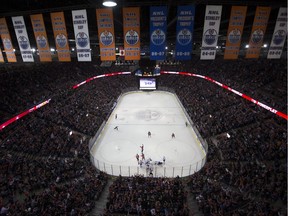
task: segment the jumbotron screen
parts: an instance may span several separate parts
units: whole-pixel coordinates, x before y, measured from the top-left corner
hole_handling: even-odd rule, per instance
[[[139,78],[139,89],[142,90],[156,90],[157,86],[156,78],[146,78],[142,77],[144,78]]]

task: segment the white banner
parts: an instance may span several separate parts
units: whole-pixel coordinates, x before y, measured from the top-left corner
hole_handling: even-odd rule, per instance
[[[277,20],[276,22],[274,31],[269,50],[267,57],[269,59],[280,59],[282,54],[283,48],[285,43],[287,32],[287,8],[280,8],[278,14]]]
[[[214,60],[216,55],[216,49],[218,38],[220,24],[221,18],[222,6],[207,5],[206,7],[205,18],[203,34],[202,42],[201,55],[200,59],[205,60]]]
[[[25,23],[23,17],[24,16],[18,16],[16,17],[12,17],[12,20],[14,28],[18,43],[20,49],[23,62],[34,62],[33,53],[31,49],[31,48],[27,32]]]
[[[91,61],[91,55],[90,44],[88,28],[87,14],[85,9],[83,10],[73,10],[72,13],[74,30],[76,46],[77,54],[78,61]]]

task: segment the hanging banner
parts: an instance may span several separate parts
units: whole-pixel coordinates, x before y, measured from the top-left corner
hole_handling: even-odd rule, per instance
[[[287,8],[280,8],[278,14],[277,20],[276,22],[274,31],[273,36],[271,41],[267,58],[270,59],[280,59],[282,54],[282,52],[285,42],[287,34]]]
[[[271,7],[263,7],[257,6],[253,24],[249,43],[249,47],[247,50],[246,54],[246,58],[259,58],[261,47],[263,43],[263,40],[265,33],[269,17],[271,9]]]
[[[1,48],[0,49],[0,63],[4,63],[4,60]]]
[[[91,55],[90,42],[88,28],[88,23],[86,10],[85,9],[83,10],[73,10],[72,13],[74,30],[76,46],[77,54],[78,61],[91,61]]]
[[[52,25],[55,41],[57,51],[58,55],[58,58],[60,62],[69,62],[71,61],[69,45],[68,40],[66,27],[64,14],[65,13],[61,12],[50,13],[51,17]]]
[[[123,22],[124,42],[125,56],[125,60],[140,60],[140,8],[138,7],[132,7],[130,8],[123,8]]]
[[[226,44],[225,48],[224,59],[238,59],[239,51],[241,43],[241,39],[243,31],[246,15],[247,10],[247,6],[232,6],[230,18],[229,25],[227,33],[227,37]]]
[[[187,5],[189,6],[178,6],[178,14],[176,32],[176,42],[175,59],[178,60],[191,60],[192,49],[193,35],[194,24],[195,10],[195,6],[191,5]]]
[[[165,6],[162,6],[158,7],[150,7],[150,59],[153,60],[165,60],[166,58],[165,48],[166,46],[166,41],[167,21],[167,7]]]
[[[13,48],[14,50],[12,43],[8,27],[7,26],[6,19],[4,18],[0,18],[0,33],[6,55],[8,62],[17,62],[15,54]]]
[[[202,42],[201,55],[200,59],[203,60],[214,60],[216,56],[216,46],[217,46],[219,30],[221,18],[222,6],[207,5],[206,8],[204,26]]]
[[[113,11],[110,7],[109,9],[96,9],[97,22],[98,28],[98,32],[100,51],[100,55],[101,61],[116,61],[115,44],[114,28],[113,15]]]
[[[28,36],[25,23],[23,17],[24,16],[18,16],[16,17],[12,17],[12,20],[14,28],[18,43],[20,49],[23,62],[34,62],[33,52],[32,52],[29,39]]]
[[[52,61],[50,48],[49,45],[45,27],[42,14],[36,14],[34,15],[30,15],[31,20],[35,38],[37,45],[37,46],[39,53],[40,61],[43,62],[50,62]]]

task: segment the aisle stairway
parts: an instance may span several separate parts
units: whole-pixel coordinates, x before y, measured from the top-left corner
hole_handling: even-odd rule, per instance
[[[109,188],[113,183],[114,179],[113,179],[110,177],[109,177],[106,185],[103,191],[98,200],[95,201],[95,208],[90,212],[89,216],[102,216],[103,212],[103,211],[106,207],[107,200],[109,192]]]

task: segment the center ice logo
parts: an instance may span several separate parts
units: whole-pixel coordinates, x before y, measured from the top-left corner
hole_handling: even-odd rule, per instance
[[[264,33],[262,29],[259,29],[255,30],[252,34],[252,35],[251,39],[254,44],[260,43],[262,40],[264,36]]]
[[[273,42],[275,45],[279,45],[285,40],[286,36],[286,31],[282,30],[277,30],[279,31],[276,31],[273,37]]]
[[[3,40],[3,44],[6,50],[8,50],[12,49],[12,44],[10,40],[11,39],[5,38]]]
[[[79,32],[76,36],[76,42],[79,46],[83,48],[87,46],[88,44],[88,35],[83,32]]]
[[[56,37],[56,41],[60,48],[61,47],[62,48],[66,46],[67,43],[67,39],[65,35],[63,34],[58,34]]]
[[[108,46],[112,44],[113,42],[113,35],[112,33],[108,31],[105,31],[101,33],[100,36],[100,41],[104,46]]]
[[[214,29],[208,29],[204,34],[204,41],[207,45],[211,45],[215,43],[217,38],[217,31]]]
[[[131,31],[127,31],[125,35],[125,40],[129,45],[133,45],[137,44],[139,40],[139,36],[137,32],[133,30],[129,30]]]
[[[39,45],[40,48],[45,48],[47,45],[47,39],[44,37],[46,36],[40,35],[38,36],[37,36],[36,40],[38,45]]]
[[[241,38],[241,33],[239,29],[233,29],[228,35],[228,39],[230,43],[235,44],[239,42]]]
[[[157,29],[153,31],[151,35],[151,40],[153,44],[157,46],[161,45],[165,42],[166,38],[166,36],[164,32],[164,31],[161,30],[161,29]]]
[[[186,29],[184,29],[180,31],[179,32],[177,36],[177,39],[178,43],[182,45],[183,46],[187,45],[191,42],[192,38],[192,32],[191,34],[190,30]]]
[[[20,36],[18,39],[19,46],[23,49],[26,50],[24,49],[28,49],[29,45],[28,40],[25,36]]]

